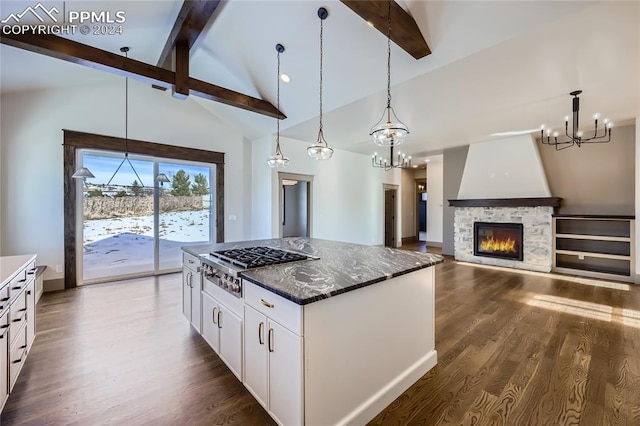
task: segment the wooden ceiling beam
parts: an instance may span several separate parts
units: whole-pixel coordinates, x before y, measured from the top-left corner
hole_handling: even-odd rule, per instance
[[[174,90],[176,79],[175,72],[129,58],[54,35],[37,35],[25,33],[23,34],[3,34],[0,38],[0,43],[74,63],[138,80]],[[287,117],[269,102],[202,81],[188,77],[189,94],[272,117],[283,119]]]
[[[391,1],[391,33],[390,38],[400,47],[416,59],[419,59],[432,53],[418,26],[414,19],[399,5],[395,1]],[[388,29],[388,4],[387,0],[370,0],[366,1],[358,0],[342,0],[340,1],[387,37]]]
[[[158,67],[171,69],[172,52],[178,43],[185,43],[191,49],[214,14],[221,2],[220,0],[185,0],[170,33],[157,63]]]

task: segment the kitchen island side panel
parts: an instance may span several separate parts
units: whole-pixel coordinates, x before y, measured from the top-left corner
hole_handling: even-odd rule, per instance
[[[365,424],[392,402],[436,364],[434,292],[435,268],[430,267],[334,297],[304,306],[305,410],[305,425],[333,424]]]

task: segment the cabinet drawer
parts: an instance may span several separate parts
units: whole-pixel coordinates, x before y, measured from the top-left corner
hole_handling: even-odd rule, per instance
[[[27,281],[32,281],[30,280],[35,279],[35,277],[37,270],[36,262],[35,260],[31,262],[30,262],[26,268],[26,275]]]
[[[10,389],[12,389],[26,358],[27,352],[27,342],[26,327],[21,327],[15,341],[11,346],[9,357],[9,379]],[[11,328],[15,327],[18,329],[14,324]]]
[[[243,284],[243,289],[245,293],[245,302],[249,305],[270,318],[278,322],[296,334],[302,336],[302,306],[298,305],[293,302],[271,292],[244,279]]]
[[[9,300],[9,293],[10,285],[6,285],[1,289],[0,290],[0,312],[2,312],[6,310],[9,306],[8,302]]]
[[[27,307],[25,293],[23,293],[15,300],[14,300],[10,308],[9,316],[8,316],[10,325],[9,332],[9,338],[10,346],[14,344],[15,340],[18,336],[16,334],[23,326],[26,322],[27,318]]]
[[[198,257],[192,255],[185,252],[183,252],[183,265],[189,268],[189,269],[196,270],[200,263]]]
[[[26,285],[26,270],[22,269],[17,276],[12,279],[9,284],[9,297],[14,298]]]
[[[3,340],[8,342],[8,337],[10,325],[9,317],[8,313],[4,315],[3,314],[0,318],[0,340]]]

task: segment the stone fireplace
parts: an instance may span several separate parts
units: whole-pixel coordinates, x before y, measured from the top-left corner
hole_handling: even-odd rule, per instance
[[[455,207],[454,226],[454,252],[455,260],[543,272],[551,272],[553,247],[552,217],[555,207],[560,204],[560,198],[545,198],[449,200],[450,205]]]

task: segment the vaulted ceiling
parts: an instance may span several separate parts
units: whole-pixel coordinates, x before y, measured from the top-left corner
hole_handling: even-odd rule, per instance
[[[510,1],[397,1],[415,20],[433,54],[417,60],[394,44],[392,48],[392,83],[393,107],[412,132],[401,150],[416,155],[435,153],[445,148],[491,139],[491,133],[535,128],[542,123],[558,126],[570,111],[570,91],[582,89],[581,121],[586,124],[593,112],[600,112],[621,125],[640,115],[640,2]],[[281,85],[281,111],[288,117],[281,122],[282,135],[313,142],[318,131],[319,20],[315,12],[323,5],[330,13],[324,24],[324,131],[329,144],[339,148],[369,154],[375,150],[368,138],[369,128],[378,120],[386,102],[386,37],[337,0],[259,1],[229,0],[220,4],[190,53],[190,76],[275,104],[276,42],[287,47],[281,57],[282,71],[291,75],[291,83]],[[120,46],[131,46],[129,57],[155,66],[182,6],[182,1],[66,1],[66,9],[126,11],[122,36],[76,35],[68,38],[118,54]],[[95,84],[114,80],[113,75],[4,45],[0,47],[2,93],[35,88]],[[250,140],[274,132],[274,118],[191,96],[186,102],[197,102],[217,117],[236,123]],[[34,3],[24,1],[0,2],[0,14],[3,18]]]

